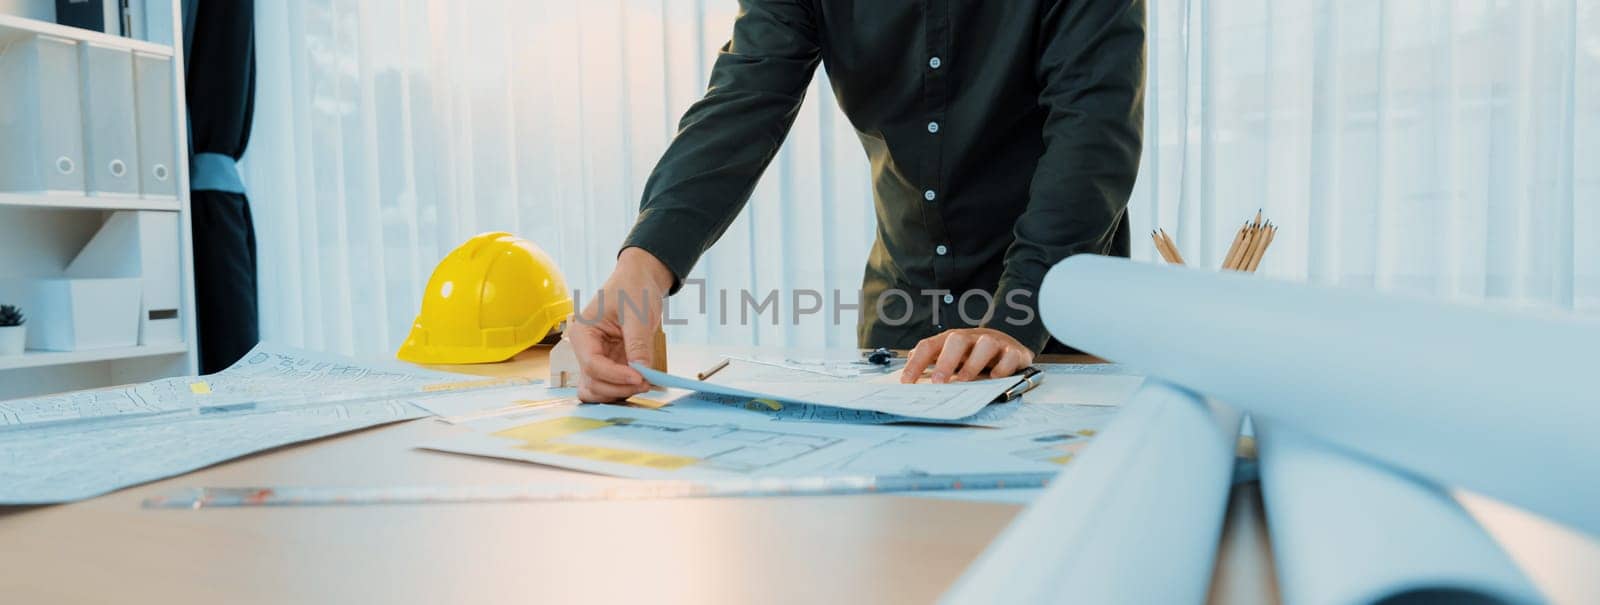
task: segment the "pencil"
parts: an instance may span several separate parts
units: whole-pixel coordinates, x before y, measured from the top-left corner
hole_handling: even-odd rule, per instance
[[[1272,224],[1266,232],[1265,238],[1258,252],[1249,266],[1248,271],[1252,272],[1256,271],[1273,239],[1278,227]]]
[[[1264,251],[1265,244],[1271,229],[1271,223],[1269,221],[1257,231],[1256,237],[1247,256],[1240,262],[1240,270],[1247,272],[1253,272],[1258,264]]]
[[[1248,256],[1257,235],[1257,227],[1247,224],[1244,230],[1244,239],[1238,252],[1225,268],[1233,270],[1241,270],[1244,264],[1244,261]]]
[[[1264,227],[1256,227],[1253,238],[1248,249],[1238,262],[1237,270],[1244,272],[1248,272],[1251,264],[1265,239]]]
[[[1176,245],[1175,241],[1169,235],[1165,233],[1164,229],[1160,229],[1160,234],[1165,243],[1178,265],[1186,265],[1185,261]]]
[[[1169,264],[1176,264],[1174,259],[1166,248],[1163,241],[1156,231],[1152,230],[1151,235],[1152,241],[1161,257]]]
[[[704,381],[729,365],[729,358],[723,358],[723,359],[710,368],[697,374],[697,380]]]
[[[1227,252],[1222,267],[1224,269],[1228,269],[1242,244],[1248,223],[1245,223],[1238,231],[1234,240]]]
[[[1162,241],[1162,235],[1158,235],[1153,228],[1150,232],[1150,243],[1155,243],[1155,253],[1162,254],[1162,259],[1170,264],[1173,262],[1173,254],[1166,253],[1166,243]]]

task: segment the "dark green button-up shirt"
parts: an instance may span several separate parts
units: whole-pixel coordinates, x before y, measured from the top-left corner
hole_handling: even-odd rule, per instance
[[[922,338],[950,328],[980,325],[1002,330],[1038,352],[1049,340],[1037,316],[1036,291],[1049,267],[1074,253],[1128,255],[1127,202],[1135,179],[1141,146],[1145,6],[1143,0],[743,0],[732,37],[717,57],[706,95],[685,113],[679,131],[645,186],[640,215],[623,247],[638,246],[658,257],[681,279],[735,218],[789,131],[819,61],[869,156],[878,224],[864,279],[859,334],[862,346],[908,348]]]

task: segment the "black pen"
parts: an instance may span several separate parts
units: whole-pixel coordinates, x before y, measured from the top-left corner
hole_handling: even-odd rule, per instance
[[[1008,402],[1016,399],[1036,387],[1042,382],[1043,376],[1042,370],[1036,367],[1030,366],[1023,370],[1021,376],[1021,381],[1004,392],[999,399],[1000,402]]]

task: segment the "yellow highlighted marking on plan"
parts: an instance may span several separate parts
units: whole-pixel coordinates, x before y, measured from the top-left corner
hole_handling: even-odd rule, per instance
[[[192,393],[196,395],[208,395],[212,394],[212,390],[207,382],[202,381],[200,382],[190,383],[189,387]]]
[[[748,409],[759,409],[754,406],[757,404],[764,406],[772,411],[779,411],[783,408],[782,404],[772,399],[762,398],[750,399],[750,405],[747,406]]]
[[[547,442],[531,442],[517,447],[521,449],[605,462],[665,470],[675,470],[691,466],[699,462],[696,458],[626,449]]]
[[[625,402],[639,407],[650,409],[658,409],[667,405],[667,403],[659,400],[647,398],[639,396],[635,396],[625,399]]]
[[[512,400],[512,403],[516,406],[527,407],[544,405],[572,400],[572,398],[560,397],[535,400],[525,399]]]
[[[576,417],[562,417],[522,425],[496,432],[491,435],[524,441],[516,448],[526,450],[612,463],[666,470],[674,470],[691,466],[701,461],[697,458],[635,450],[576,444],[558,443],[557,439],[584,432],[625,423],[605,420]]]
[[[530,443],[545,442],[582,432],[607,427],[613,424],[604,420],[578,417],[561,417],[517,426],[492,433],[495,436],[525,441]]]
[[[496,378],[494,379],[482,379],[427,385],[422,388],[422,392],[435,392],[477,388],[493,386],[504,384],[508,385],[522,383],[517,379],[504,379]]]

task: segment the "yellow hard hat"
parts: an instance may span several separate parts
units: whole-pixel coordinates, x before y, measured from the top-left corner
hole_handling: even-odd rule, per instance
[[[399,359],[416,363],[443,364],[485,363],[504,361],[542,340],[573,313],[573,304],[563,276],[552,259],[531,242],[501,231],[476,235],[447,255],[439,264],[429,279],[420,311],[408,337],[397,353]]]

